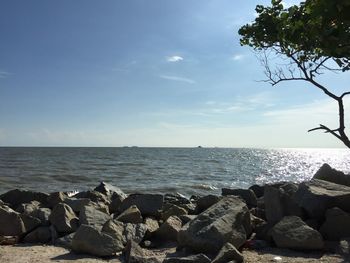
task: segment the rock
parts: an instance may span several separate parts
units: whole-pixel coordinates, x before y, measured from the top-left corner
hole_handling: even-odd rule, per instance
[[[331,182],[337,184],[344,185],[350,187],[350,175],[345,174],[342,172],[332,168],[326,163],[321,166],[321,167],[316,173],[313,177],[313,179],[317,179],[326,181]]]
[[[326,213],[326,219],[320,229],[320,232],[325,239],[330,240],[339,240],[343,238],[347,238],[350,237],[350,214],[347,213],[340,209],[336,207],[334,208],[328,209]]]
[[[125,223],[127,224],[114,220],[108,220],[104,225],[102,229],[102,233],[105,233],[109,235],[115,239],[120,241],[123,245],[126,245],[128,241],[132,240],[133,241],[137,243],[140,243],[143,239],[146,233],[147,229],[146,225],[144,224],[135,224]]]
[[[37,202],[44,204],[42,205],[46,205],[47,203],[48,194],[37,192],[23,190],[15,189],[7,192],[1,195],[0,194],[0,199],[6,203],[10,204],[12,208],[16,208],[19,205],[25,203],[29,203],[32,201],[39,201]]]
[[[109,209],[110,213],[116,213],[120,211],[120,207],[122,203],[122,201],[125,199],[115,198],[114,198],[109,205]]]
[[[268,222],[272,223],[276,223],[282,219],[285,216],[293,215],[301,217],[303,216],[303,211],[299,206],[294,199],[294,196],[297,191],[298,187],[295,183],[284,183],[283,184],[271,185],[266,185],[264,192],[264,201],[266,218]]]
[[[94,191],[82,191],[84,192],[80,192],[73,196],[75,198],[86,198],[95,203],[97,203],[101,202],[107,204],[111,203],[110,202],[107,196],[101,193],[102,192]]]
[[[58,203],[60,203],[64,202],[65,199],[69,197],[68,196],[66,193],[62,192],[55,192],[53,193],[52,193],[48,196],[47,201],[48,205],[50,208],[54,208]]]
[[[191,201],[184,196],[178,193],[172,194],[174,193],[170,194],[169,193],[164,195],[164,203],[169,204],[171,204],[176,205],[181,207],[181,205],[191,204]]]
[[[49,219],[51,223],[55,228],[57,232],[64,233],[68,233],[75,232],[79,225],[79,220],[77,216],[75,214],[71,207],[70,207],[66,204],[62,203],[58,203],[53,209],[50,215]]]
[[[143,219],[141,213],[137,207],[138,206],[132,205],[118,216],[116,219],[117,220],[126,223],[135,223],[133,224],[142,223],[143,221]]]
[[[16,212],[10,208],[5,206],[1,206],[3,207],[0,207],[0,235],[7,236],[19,236],[26,232],[24,224],[21,218],[19,213]]]
[[[296,216],[286,216],[270,230],[274,241],[278,247],[282,248],[286,248],[298,250],[315,250],[324,248],[324,243],[321,234],[317,231],[311,228],[298,217]]]
[[[248,189],[234,189],[222,188],[222,194],[223,196],[232,195],[238,196],[244,200],[248,207],[256,207],[257,205],[257,198],[255,194],[252,190]]]
[[[48,208],[38,208],[29,213],[30,216],[37,218],[40,220],[42,225],[45,226],[49,226],[50,224],[49,217],[51,213],[51,210]]]
[[[160,239],[163,240],[176,241],[177,239],[178,232],[179,232],[182,226],[182,222],[181,221],[178,217],[174,216],[170,216],[157,230],[155,233],[155,236]]]
[[[175,216],[179,217],[179,216],[188,214],[188,213],[186,209],[173,204],[168,204],[166,208],[163,207],[163,211],[161,216],[164,221],[168,219],[171,216]]]
[[[52,239],[52,230],[47,226],[43,226],[36,228],[36,229],[29,233],[24,237],[23,242],[28,243],[45,243],[43,244],[50,242]]]
[[[213,195],[208,195],[206,196],[200,197],[196,202],[196,213],[198,214],[204,211],[213,205],[220,201],[221,198],[219,196]]]
[[[120,211],[124,211],[128,208],[133,205],[136,205],[140,211],[143,217],[144,216],[151,216],[158,217],[163,206],[163,195],[157,194],[131,194],[133,195],[129,195],[126,199],[124,199],[120,207]]]
[[[256,238],[260,240],[264,240],[268,242],[272,242],[272,237],[271,230],[274,225],[274,224],[266,222],[256,225],[254,230],[256,234]]]
[[[72,233],[62,237],[55,240],[55,245],[63,247],[68,249],[72,249],[72,241],[74,237],[75,233]]]
[[[322,219],[327,209],[334,207],[337,207],[347,212],[350,212],[350,187],[345,186],[321,180],[315,179],[310,180],[312,181],[300,183],[297,191],[294,197],[299,206],[303,208],[307,213],[310,218]]]
[[[104,257],[105,256],[112,256],[123,249],[124,245],[120,241],[113,238],[107,234],[101,232],[96,229],[92,226],[86,225],[81,225],[78,229],[74,236],[72,240],[72,249],[74,252],[91,254],[91,255]]]
[[[144,220],[144,223],[147,229],[146,236],[148,238],[152,237],[152,236],[159,227],[158,221],[152,218],[148,217]]]
[[[37,201],[32,201],[29,203],[20,204],[16,209],[16,211],[22,214],[29,214],[36,210],[40,208],[40,203]]]
[[[127,245],[125,250],[126,258],[126,262],[129,263],[160,263],[163,261],[160,259],[154,254],[150,251],[145,250],[141,248],[138,244],[132,241],[129,241]]]
[[[19,237],[17,236],[1,236],[0,234],[0,244],[1,246],[6,245],[14,245],[19,243]]]
[[[213,259],[212,263],[225,263],[231,261],[231,260],[237,263],[240,263],[244,261],[243,256],[232,244],[228,243],[226,243],[221,249],[215,258]]]
[[[230,242],[236,247],[240,247],[245,242],[247,237],[251,232],[250,214],[247,206],[240,198],[232,196],[227,196],[203,212],[194,219],[182,227],[178,234],[178,241],[181,246],[190,248],[196,251],[206,253],[217,253],[225,243]]]
[[[83,208],[83,207],[88,205],[92,206],[90,199],[86,198],[75,198],[69,197],[71,198],[66,198],[64,201],[64,203],[71,207],[75,213],[80,213],[80,212]]]
[[[187,223],[197,217],[197,215],[183,215],[179,216],[180,219],[181,220],[183,225]]]
[[[91,206],[84,206],[79,214],[79,218],[80,224],[90,225],[94,226],[98,229],[100,230],[105,223],[106,222],[111,219],[110,215],[104,213],[96,209],[95,207]]]
[[[36,218],[26,214],[21,214],[20,217],[22,220],[25,228],[25,232],[27,233],[30,232],[37,227],[41,225],[41,223],[40,219]]]
[[[248,188],[254,192],[256,197],[259,198],[264,196],[264,186],[256,185],[257,184],[253,185],[250,187]]]
[[[93,190],[99,192],[113,199],[117,198],[121,200],[124,200],[127,196],[121,189],[117,187],[112,185],[105,182],[102,182]]]
[[[193,255],[185,257],[180,257],[164,258],[166,259],[162,262],[164,263],[210,263],[211,261],[206,255],[202,254],[195,254],[197,255]]]

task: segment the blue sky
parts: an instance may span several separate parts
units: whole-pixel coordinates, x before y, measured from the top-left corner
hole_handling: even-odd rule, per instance
[[[152,1],[140,0],[117,1],[67,0],[54,1],[38,0],[0,0],[0,146],[121,146],[128,145],[151,146],[191,146],[246,147],[341,147],[340,143],[329,135],[305,132],[321,123],[335,125],[336,111],[335,105],[318,90],[301,82],[286,83],[275,87],[257,81],[265,78],[254,54],[249,48],[240,46],[237,31],[241,25],[254,20],[254,9],[257,4],[268,4],[270,1],[194,0],[156,0]],[[322,81],[339,92],[347,88],[350,78],[349,73],[336,75],[332,73],[322,76]]]

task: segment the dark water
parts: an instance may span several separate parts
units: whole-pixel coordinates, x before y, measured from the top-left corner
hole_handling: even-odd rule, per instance
[[[106,181],[118,186],[126,192],[177,192],[187,195],[198,193],[219,193],[222,187],[241,187],[246,188],[255,183],[259,184],[282,180],[293,181],[297,182],[309,179],[323,163],[327,162],[332,166],[345,172],[350,172],[350,151],[346,149],[233,149],[211,148],[0,148],[0,193],[16,188],[27,189],[49,192],[60,190],[68,191],[73,190],[84,190],[95,186],[101,181]]]

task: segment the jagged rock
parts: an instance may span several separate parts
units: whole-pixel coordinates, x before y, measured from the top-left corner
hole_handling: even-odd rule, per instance
[[[70,233],[76,231],[79,225],[79,220],[77,216],[75,214],[71,207],[70,207],[66,204],[62,203],[58,203],[53,209],[50,215],[49,219],[51,223],[55,228],[57,232],[64,233]]]
[[[159,225],[158,221],[152,218],[148,217],[144,220],[144,223],[147,229],[146,236],[147,237],[151,237],[154,233],[159,227]]]
[[[74,252],[91,254],[92,255],[104,257],[105,256],[113,256],[118,252],[123,250],[124,246],[119,240],[115,239],[109,235],[101,232],[96,229],[92,226],[86,225],[81,225],[75,233],[71,243],[72,245],[72,249]]]
[[[53,208],[59,203],[65,202],[64,201],[67,197],[68,199],[68,195],[66,193],[62,192],[54,192],[50,194],[47,199],[48,206],[51,208]]]
[[[303,216],[303,211],[299,206],[294,199],[294,196],[298,189],[297,185],[293,183],[282,183],[284,184],[268,185],[265,186],[264,195],[264,201],[266,218],[268,222],[272,223],[276,223],[282,219],[285,216],[293,215],[301,217]]]
[[[202,254],[197,254],[195,255],[188,256],[186,257],[179,257],[165,258],[163,262],[164,263],[210,263],[211,261],[206,255]]]
[[[188,214],[187,210],[186,209],[173,204],[167,204],[166,207],[163,207],[163,211],[161,216],[164,221],[168,219],[171,216],[175,216],[179,217],[179,216]]]
[[[146,233],[147,229],[146,225],[144,224],[137,224],[125,223],[127,224],[114,220],[110,220],[106,222],[102,228],[102,232],[107,234],[111,236],[115,239],[120,241],[125,246],[127,242],[131,240],[137,243],[140,243],[143,239]]]
[[[25,228],[25,232],[27,233],[30,232],[37,227],[41,225],[41,223],[40,219],[36,218],[26,214],[21,214],[20,217],[22,220]]]
[[[122,201],[125,199],[118,198],[114,198],[109,205],[109,209],[110,213],[116,213],[120,211],[120,207],[122,203]]]
[[[187,223],[195,218],[196,218],[197,215],[181,215],[180,217],[179,215],[180,220],[181,220],[183,225]]]
[[[80,212],[79,214],[79,218],[80,224],[90,225],[94,226],[98,229],[101,229],[102,227],[105,223],[106,222],[111,219],[110,215],[104,213],[96,209],[95,207],[91,206],[84,206]]]
[[[33,211],[38,209],[39,207],[40,209],[40,203],[37,201],[32,201],[29,203],[24,203],[19,205],[16,209],[16,211],[22,214],[29,214],[33,212]]]
[[[141,248],[138,244],[132,241],[129,241],[127,245],[125,250],[126,258],[126,262],[129,263],[160,263],[163,261],[160,259],[154,254],[150,251],[145,250]]]
[[[344,185],[350,187],[350,175],[345,174],[342,172],[332,168],[326,163],[321,166],[321,167],[316,173],[313,177],[313,178],[330,182],[337,184]]]
[[[172,194],[174,193],[169,194],[169,193],[164,195],[164,203],[171,204],[173,204],[181,207],[181,205],[191,204],[191,201],[184,196],[178,193]]]
[[[0,235],[7,236],[19,236],[26,232],[24,224],[20,216],[20,214],[8,207],[4,206],[3,206],[1,207],[0,208]]]
[[[190,248],[196,251],[206,253],[217,253],[225,243],[230,242],[236,247],[240,247],[245,242],[247,237],[251,232],[250,214],[247,206],[241,199],[233,196],[227,196],[203,212],[194,219],[182,227],[178,234],[178,241],[181,246]]]
[[[326,219],[320,229],[320,232],[326,240],[339,240],[343,238],[347,238],[350,237],[350,214],[347,213],[336,207],[334,208],[328,209],[326,213]]]
[[[47,243],[51,241],[52,239],[52,228],[51,228],[47,226],[42,226],[35,229],[31,232],[26,235],[23,240],[26,243]]]
[[[136,205],[140,211],[143,216],[153,216],[158,217],[163,206],[163,195],[157,194],[131,194],[133,195],[129,195],[126,199],[124,199],[120,207],[121,212],[126,210],[128,208],[133,205]]]
[[[92,205],[90,199],[86,198],[77,198],[69,197],[71,198],[66,198],[64,201],[64,203],[68,205],[72,208],[75,213],[80,213],[80,212],[83,208],[83,207],[88,205]]]
[[[155,233],[155,236],[160,239],[163,240],[176,241],[177,239],[178,232],[179,232],[182,226],[182,222],[178,217],[174,216],[170,216],[157,230]]]
[[[118,198],[122,200],[126,198],[127,196],[121,189],[117,187],[112,185],[105,182],[102,182],[93,190],[99,192],[111,198],[111,199]]]
[[[15,189],[7,192],[1,195],[0,194],[0,199],[6,203],[10,204],[12,208],[14,208],[18,207],[18,205],[25,203],[29,203],[32,201],[37,201],[45,205],[47,204],[47,202],[48,194],[44,193],[30,191]]]
[[[38,208],[29,213],[30,216],[37,218],[40,220],[42,225],[45,226],[49,226],[50,224],[49,217],[51,213],[51,210],[48,208]]]
[[[271,230],[274,225],[274,224],[266,222],[263,222],[263,223],[256,225],[254,230],[256,234],[256,238],[260,240],[264,240],[268,242],[272,242],[272,237]]]
[[[90,200],[95,203],[97,203],[101,202],[107,204],[111,203],[110,202],[107,196],[101,193],[102,192],[94,191],[82,191],[84,192],[80,192],[73,196],[75,198],[86,198]]]
[[[244,261],[243,256],[232,244],[228,243],[226,243],[221,249],[215,258],[213,259],[212,263],[225,263],[231,261],[231,260],[237,263],[240,263]]]
[[[219,196],[213,195],[208,195],[206,196],[200,197],[196,202],[196,213],[198,214],[204,211],[213,205],[220,201],[221,198]]]
[[[222,188],[222,195],[225,196],[230,195],[234,195],[239,197],[243,199],[246,203],[248,207],[256,207],[257,205],[257,198],[255,194],[252,190],[248,189],[234,189]]]
[[[75,233],[71,233],[67,235],[59,238],[55,240],[55,245],[63,247],[68,249],[72,249],[72,241],[74,237]]]
[[[135,223],[133,224],[142,223],[143,221],[143,219],[141,213],[137,207],[136,205],[132,205],[118,216],[116,219],[117,220],[126,223]]]
[[[270,230],[274,241],[278,247],[282,248],[286,248],[300,250],[315,250],[324,248],[324,243],[321,234],[315,230],[310,227],[297,216],[286,216]]]
[[[250,187],[248,188],[251,190],[255,193],[256,197],[259,198],[264,196],[264,186],[256,185],[257,184],[253,185]]]
[[[350,212],[350,187],[345,186],[321,180],[315,179],[310,180],[312,181],[300,183],[297,191],[295,194],[295,199],[299,206],[301,206],[307,213],[310,218],[322,219],[327,209],[334,207],[338,207],[346,212]]]

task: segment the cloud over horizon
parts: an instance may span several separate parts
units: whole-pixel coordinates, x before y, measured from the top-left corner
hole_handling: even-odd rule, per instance
[[[173,55],[173,56],[168,57],[165,59],[169,62],[178,62],[184,60],[184,58],[182,57],[177,55]]]

